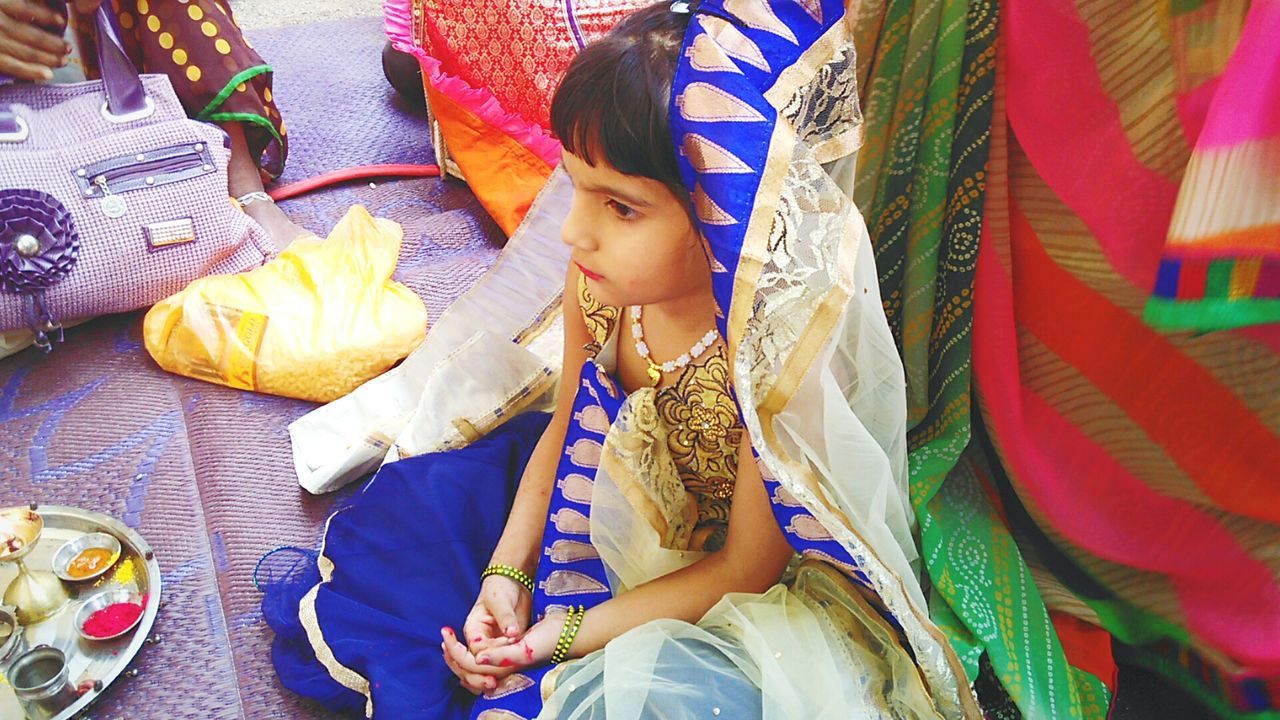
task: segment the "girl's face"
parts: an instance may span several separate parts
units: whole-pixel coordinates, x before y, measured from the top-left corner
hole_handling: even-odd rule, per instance
[[[599,160],[594,167],[567,151],[563,153],[563,164],[574,186],[572,206],[562,228],[562,240],[570,246],[572,259],[587,279],[588,288],[598,301],[611,306],[653,305],[707,293],[711,280],[709,265],[699,235],[680,200],[664,184],[656,180],[623,174]]]

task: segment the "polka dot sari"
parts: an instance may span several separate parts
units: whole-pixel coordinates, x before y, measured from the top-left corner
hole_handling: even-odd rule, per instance
[[[218,123],[243,122],[248,143],[261,168],[273,178],[281,174],[287,153],[287,130],[272,95],[272,71],[244,37],[227,0],[106,0],[117,14],[127,52],[143,72],[168,75],[188,114],[199,120]],[[87,75],[97,77],[92,17],[80,16],[75,21]]]

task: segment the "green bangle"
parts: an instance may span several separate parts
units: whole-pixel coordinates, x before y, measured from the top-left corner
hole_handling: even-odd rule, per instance
[[[563,662],[568,658],[568,654],[585,616],[585,607],[580,605],[576,607],[570,606],[567,613],[564,626],[550,660],[552,664],[558,664]]]
[[[518,568],[507,565],[492,565],[485,569],[480,576],[481,581],[491,576],[496,575],[502,576],[515,581],[525,588],[532,594],[534,593],[534,581],[530,576]]]

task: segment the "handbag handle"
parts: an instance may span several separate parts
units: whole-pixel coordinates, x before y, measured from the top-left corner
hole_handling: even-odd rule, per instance
[[[103,113],[114,122],[126,122],[148,116],[154,111],[154,104],[147,96],[137,70],[125,51],[121,37],[121,31],[109,0],[103,0],[96,11],[98,58],[107,98],[107,109]]]
[[[147,117],[154,111],[154,104],[147,96],[137,70],[125,51],[120,27],[109,0],[102,0],[95,12],[98,62],[107,99],[102,111],[103,116],[111,122],[122,123]],[[47,6],[70,18],[68,3],[64,0],[47,0]]]

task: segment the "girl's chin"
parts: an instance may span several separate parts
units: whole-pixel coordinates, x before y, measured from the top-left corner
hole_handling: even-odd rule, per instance
[[[595,300],[604,305],[612,307],[643,306],[654,305],[675,300],[682,296],[675,294],[665,297],[660,291],[656,291],[655,284],[651,284],[642,292],[629,292],[624,288],[620,288],[606,277],[599,280],[584,276],[587,288]],[[639,281],[635,281],[638,287],[645,287]]]
[[[621,298],[614,288],[605,280],[598,280],[584,276],[586,285],[592,296],[596,301],[604,305],[611,306],[620,306],[626,304],[625,298]]]

